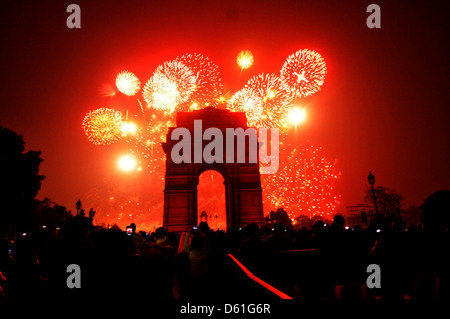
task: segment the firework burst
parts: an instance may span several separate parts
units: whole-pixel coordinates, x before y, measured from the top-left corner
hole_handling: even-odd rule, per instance
[[[135,74],[132,73],[127,71],[122,71],[117,75],[116,80],[116,85],[119,91],[124,94],[128,96],[132,96],[136,94],[140,89],[141,83],[140,81]]]
[[[268,175],[263,175],[262,181],[264,192],[264,206],[273,208],[282,207],[289,213],[292,219],[301,215],[306,215],[310,217],[316,215],[320,215],[330,217],[335,213],[336,208],[339,203],[339,198],[334,194],[335,182],[339,177],[335,172],[335,164],[327,160],[324,155],[322,148],[317,148],[312,145],[309,145],[293,149],[291,153],[280,160],[280,168],[276,174]]]
[[[324,82],[327,71],[325,60],[319,53],[313,50],[304,49],[296,52],[288,57],[281,70],[281,78],[285,80],[297,97],[302,98],[313,94],[319,91]]]
[[[220,74],[218,70],[218,66],[213,63],[209,58],[195,52],[194,54],[186,54],[176,59],[191,69],[195,77],[195,87],[187,105],[182,110],[186,110],[194,104],[194,109],[202,108],[208,106],[211,102],[219,99],[223,92],[223,85],[221,81]]]
[[[89,141],[96,145],[108,145],[117,142],[121,136],[122,130],[122,116],[121,112],[112,109],[106,108],[100,108],[86,114],[86,115],[82,123],[83,130],[87,136]]]
[[[247,122],[248,126],[252,127],[256,127],[259,122],[258,116],[263,112],[263,107],[262,98],[260,97],[253,91],[247,87],[244,88],[236,92],[227,103],[227,108],[234,112],[246,112]]]
[[[245,51],[240,51],[236,59],[236,62],[241,69],[241,71],[249,68],[253,65],[254,59],[252,52],[247,50],[243,50]]]
[[[148,106],[157,110],[168,110],[172,112],[176,109],[178,105],[187,101],[195,89],[196,78],[191,69],[181,62],[177,61],[168,61],[158,67],[155,71],[152,77],[148,80],[143,89],[143,96]]]
[[[274,127],[281,128],[286,120],[287,118],[287,110],[293,101],[293,96],[286,83],[278,76],[274,74],[260,74],[253,77],[247,82],[247,87],[262,99],[262,107],[258,108],[257,110],[262,112],[254,114],[252,121],[258,127]]]
[[[243,89],[235,93],[230,100],[228,104],[229,109],[236,111],[241,111],[246,113],[249,126],[272,128],[272,127],[281,128],[287,117],[287,109],[293,100],[293,96],[289,88],[281,78],[274,74],[260,74],[251,78]]]

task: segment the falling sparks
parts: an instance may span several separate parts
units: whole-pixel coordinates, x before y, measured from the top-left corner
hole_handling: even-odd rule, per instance
[[[116,80],[116,86],[120,92],[128,96],[132,96],[134,95],[140,90],[141,84],[140,80],[138,79],[136,75],[131,72],[127,71],[122,71],[117,75]]]
[[[130,138],[126,140],[129,145],[131,154],[142,163],[143,170],[148,173],[163,178],[163,174],[160,173],[164,170],[165,160],[165,155],[161,146],[161,143],[165,141],[167,131],[169,127],[175,126],[175,122],[173,118],[173,114],[169,112],[155,111],[149,118],[147,124],[140,129]]]
[[[302,49],[289,56],[281,69],[281,76],[291,88],[295,95],[300,98],[309,96],[319,91],[324,82],[327,71],[325,60],[319,53],[313,50]]]
[[[339,176],[335,173],[336,165],[326,159],[322,148],[317,148],[312,145],[307,145],[301,147],[295,148],[286,156],[282,157],[279,170],[276,174],[268,175],[263,175],[262,181],[263,187],[264,205],[266,209],[271,207],[273,208],[282,207],[290,214],[291,219],[301,215],[306,215],[310,217],[318,215],[331,217],[335,212],[336,208],[339,203],[339,199],[335,192],[335,183]]]
[[[108,145],[114,143],[118,141],[121,135],[122,116],[121,112],[112,109],[106,108],[100,108],[95,110],[88,113],[84,118],[82,125],[84,131],[87,136],[89,141],[96,145]]]
[[[241,69],[242,72],[242,70],[250,68],[253,64],[254,60],[252,52],[247,50],[243,50],[245,51],[240,51],[236,59],[236,61],[238,65]]]

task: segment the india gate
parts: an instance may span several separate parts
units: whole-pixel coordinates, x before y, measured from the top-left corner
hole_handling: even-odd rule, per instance
[[[194,150],[194,142],[190,143],[192,160],[177,163],[171,156],[173,147],[179,142],[171,139],[172,133],[176,128],[184,128],[188,130],[191,136],[202,133],[209,128],[218,128],[225,137],[227,128],[240,128],[247,129],[247,122],[245,113],[219,109],[211,107],[191,112],[177,112],[176,127],[170,127],[165,141],[162,145],[166,156],[166,164],[164,198],[164,208],[163,225],[170,231],[185,231],[187,227],[198,224],[197,187],[199,183],[199,177],[204,171],[215,170],[223,176],[225,189],[226,215],[227,227],[244,227],[249,223],[261,224],[263,216],[262,195],[259,160],[255,162],[247,160],[243,163],[226,161],[227,151],[224,147],[222,155],[224,159],[215,162],[205,161],[202,156],[201,161],[192,159],[196,150],[198,154],[198,144]],[[234,143],[234,154],[245,152],[245,159],[249,158],[249,141],[245,139],[245,146]],[[195,132],[199,127],[195,125],[200,119],[202,132]],[[210,141],[201,141],[201,151],[207,145]]]

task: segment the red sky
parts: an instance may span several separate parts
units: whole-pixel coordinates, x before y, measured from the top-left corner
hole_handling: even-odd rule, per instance
[[[115,162],[120,150],[95,146],[89,143],[81,128],[81,121],[88,110],[108,106],[108,101],[99,93],[103,84],[114,84],[116,73],[127,68],[146,81],[158,65],[185,53],[196,52],[206,55],[219,66],[225,86],[233,92],[242,87],[251,76],[263,72],[278,73],[287,56],[302,48],[316,49],[327,61],[328,74],[322,90],[302,102],[309,106],[309,119],[298,131],[298,139],[323,147],[330,159],[339,158],[338,168],[343,174],[338,190],[342,197],[341,212],[346,206],[361,203],[369,169],[375,174],[377,184],[397,190],[405,199],[405,205],[419,204],[434,191],[450,188],[450,174],[449,47],[448,26],[450,7],[448,1],[375,1],[381,8],[381,29],[366,28],[367,6],[374,1],[170,1],[157,1],[77,1],[81,8],[82,29],[67,29],[66,24],[68,1],[3,1],[0,5],[0,69],[2,76],[0,91],[0,124],[23,135],[28,149],[42,150],[41,174],[47,176],[38,198],[47,197],[72,209],[77,199],[111,175],[121,176],[116,170]],[[255,60],[254,66],[241,75],[234,59],[240,50],[252,50]]]

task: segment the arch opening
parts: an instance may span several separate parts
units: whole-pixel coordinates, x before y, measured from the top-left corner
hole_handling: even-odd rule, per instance
[[[199,175],[199,182],[197,186],[197,218],[198,224],[203,221],[208,223],[209,227],[215,230],[219,229],[223,230],[227,230],[226,201],[226,187],[224,178],[222,174],[215,170],[207,170]]]

